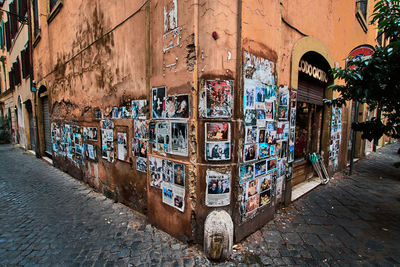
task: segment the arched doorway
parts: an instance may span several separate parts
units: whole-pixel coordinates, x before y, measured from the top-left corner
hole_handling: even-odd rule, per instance
[[[309,154],[315,152],[321,153],[324,113],[324,104],[323,99],[326,98],[325,91],[331,79],[328,74],[330,68],[329,64],[324,57],[313,51],[305,53],[301,58],[298,69],[298,81],[296,119],[296,129],[294,153],[294,166],[293,185],[298,184],[308,179],[313,177],[313,168],[308,159]]]
[[[44,85],[39,88],[39,95],[41,111],[41,118],[43,135],[44,151],[47,156],[51,157],[52,155],[52,144],[51,137],[50,116],[50,109],[48,93],[47,89]]]

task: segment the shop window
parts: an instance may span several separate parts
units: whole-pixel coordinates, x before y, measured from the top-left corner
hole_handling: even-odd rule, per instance
[[[53,20],[60,10],[62,6],[63,0],[49,0],[48,3],[48,15],[47,19],[49,23],[50,22]]]
[[[367,20],[368,22],[367,12],[368,4],[368,0],[357,0],[356,3],[356,16],[361,26],[365,32],[368,30],[368,25]]]

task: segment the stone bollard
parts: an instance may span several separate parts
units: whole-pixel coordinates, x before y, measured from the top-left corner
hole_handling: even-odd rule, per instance
[[[231,218],[229,214],[224,210],[213,210],[207,217],[205,221],[204,228],[204,251],[207,257],[212,260],[217,261],[221,261],[229,258],[232,252],[233,240],[233,223]]]

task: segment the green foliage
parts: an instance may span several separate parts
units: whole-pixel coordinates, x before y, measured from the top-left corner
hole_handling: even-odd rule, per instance
[[[385,119],[383,121],[379,118],[373,118],[369,121],[361,122],[352,125],[353,129],[363,132],[362,137],[371,140],[375,138],[379,138],[384,134],[396,138],[400,138],[400,0],[379,0],[375,5],[374,12],[371,19],[371,24],[376,24],[378,31],[382,32],[389,43],[386,47],[375,47],[375,53],[370,57],[365,59],[357,58],[351,58],[347,60],[347,67],[343,69],[339,68],[332,69],[333,78],[345,81],[345,85],[332,85],[330,88],[339,92],[342,96],[332,101],[326,100],[327,103],[340,106],[345,104],[347,100],[353,100],[362,103],[368,104],[371,111],[377,108],[381,111]]]

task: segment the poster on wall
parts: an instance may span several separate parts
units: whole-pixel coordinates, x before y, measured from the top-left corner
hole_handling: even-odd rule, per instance
[[[168,122],[157,122],[156,125],[156,151],[161,152],[169,152],[170,136],[170,123]]]
[[[258,190],[260,193],[260,201],[259,206],[261,207],[271,202],[271,175],[266,175],[260,178],[259,179],[259,190]]]
[[[139,157],[137,158],[136,159],[136,167],[137,171],[146,173],[147,171],[147,158]]]
[[[118,147],[117,145],[118,156],[118,160],[125,161],[129,160],[128,159],[127,142],[127,133],[125,132],[118,132],[117,135],[117,139]]]
[[[153,88],[152,91],[152,118],[155,119],[165,118],[165,103],[166,91],[166,87],[160,87],[158,88]]]
[[[269,100],[265,102],[265,107],[266,107],[265,111],[266,117],[266,121],[274,121],[275,117],[274,115],[275,113],[275,102],[271,100]]]
[[[205,123],[206,135],[206,142],[226,142],[230,140],[230,123],[211,122],[213,123]]]
[[[248,164],[240,166],[239,174],[240,178],[240,183],[243,183],[253,179],[254,177],[254,164]]]
[[[113,134],[113,130],[111,129],[102,129],[102,158],[106,159],[107,161],[112,162],[114,161],[114,153]]]
[[[212,161],[225,160],[230,160],[230,153],[231,155],[230,148],[230,142],[206,142],[206,160]]]
[[[185,122],[171,122],[171,146],[170,153],[173,154],[185,156],[189,155],[188,154],[188,124]]]
[[[277,127],[277,139],[280,140],[287,140],[289,136],[289,122],[278,122]]]
[[[249,145],[244,145],[243,157],[243,161],[246,162],[256,160],[258,157],[258,144],[247,144]]]
[[[166,110],[165,109],[166,118],[180,118],[185,119],[189,118],[189,96],[187,95],[172,95],[174,96],[169,96],[167,97],[165,102]]]
[[[84,143],[84,149],[85,159],[97,162],[98,161],[97,154],[97,146],[90,144]]]
[[[97,141],[97,127],[83,127],[83,137],[86,142],[86,140],[93,141]]]
[[[134,119],[140,119],[144,120],[146,119],[147,107],[147,100],[132,100],[131,103],[131,118]]]
[[[231,173],[229,171],[224,173],[219,172],[214,170],[206,170],[206,206],[211,207],[218,207],[225,206],[230,204]]]
[[[341,125],[342,109],[337,107],[333,107],[332,110],[331,131],[331,138],[329,150],[330,165],[333,170],[334,170],[338,167],[339,161],[339,155],[341,140],[341,129],[342,131]]]
[[[279,176],[281,177],[277,178],[276,183],[276,188],[275,197],[277,201],[280,201],[282,198],[283,186],[284,176]]]
[[[225,80],[205,80],[206,104],[206,117],[211,118],[230,118],[232,114],[233,98],[233,81]]]

